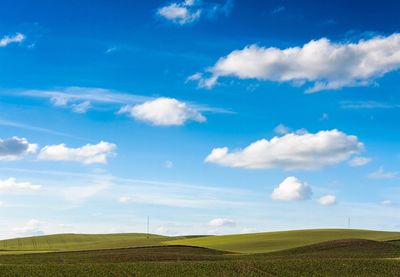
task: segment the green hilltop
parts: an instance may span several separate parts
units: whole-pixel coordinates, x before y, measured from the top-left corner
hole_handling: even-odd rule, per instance
[[[309,230],[302,230],[286,231],[230,235],[216,236],[212,236],[197,238],[170,240],[163,243],[173,245],[182,245],[206,247],[219,250],[242,253],[263,253],[276,251],[298,247],[327,241],[345,239],[365,239],[379,241],[400,240],[400,232],[393,232],[347,229],[313,229]]]
[[[12,239],[0,241],[0,254],[46,252],[58,252],[88,250],[110,249],[129,248],[151,246],[174,245],[195,246],[202,247],[224,251],[240,253],[264,253],[288,249],[327,241],[345,239],[365,239],[377,241],[383,241],[400,240],[400,232],[373,231],[369,230],[337,229],[315,229],[313,230],[303,230],[257,233],[249,234],[226,235],[216,236],[171,237],[151,234],[150,235],[137,233],[109,234],[67,234],[51,235]]]

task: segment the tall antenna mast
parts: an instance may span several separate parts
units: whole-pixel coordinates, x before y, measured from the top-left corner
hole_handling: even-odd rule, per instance
[[[149,215],[147,218],[147,239],[149,239]]]
[[[351,220],[349,216],[348,218],[348,229],[350,229],[351,224]]]

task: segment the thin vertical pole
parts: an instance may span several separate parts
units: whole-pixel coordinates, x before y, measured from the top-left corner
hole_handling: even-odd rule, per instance
[[[147,218],[147,239],[149,239],[149,215]]]

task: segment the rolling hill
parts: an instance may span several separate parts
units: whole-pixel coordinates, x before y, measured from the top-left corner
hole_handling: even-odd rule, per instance
[[[155,246],[162,245],[161,243],[169,240],[173,238],[157,235],[149,235],[137,233],[128,233],[124,234],[64,234],[19,238],[0,241],[0,254],[13,252],[17,253],[42,252],[73,251],[84,250],[109,249],[134,247],[149,246]]]
[[[379,241],[397,240],[400,239],[400,232],[391,232],[364,230],[343,229],[316,229],[312,230],[300,230],[262,233],[214,236],[185,239],[169,240],[163,243],[170,245],[183,245],[205,247],[220,250],[241,253],[262,253],[276,251],[298,247],[327,241],[343,239],[365,239]]]
[[[113,249],[170,245],[203,247],[223,251],[239,253],[264,253],[282,250],[304,246],[328,241],[346,239],[364,239],[378,241],[385,241],[400,240],[400,232],[390,232],[363,230],[333,229],[316,229],[314,230],[303,230],[246,234],[214,236],[201,236],[171,237],[151,234],[149,235],[137,233],[115,234],[63,234],[11,239],[0,241],[0,254],[23,253],[79,251],[86,250]]]

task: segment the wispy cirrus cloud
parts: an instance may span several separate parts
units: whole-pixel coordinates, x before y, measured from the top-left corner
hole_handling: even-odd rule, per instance
[[[207,69],[205,73],[197,73],[188,78],[198,81],[199,87],[213,88],[221,77],[235,77],[241,79],[253,79],[276,82],[307,83],[312,84],[306,91],[310,93],[325,90],[336,90],[344,87],[365,86],[372,84],[375,79],[400,68],[400,33],[395,33],[389,36],[378,36],[353,43],[335,43],[326,38],[311,41],[303,45],[284,49],[273,47],[264,47],[256,45],[249,45],[242,49],[233,51],[225,57],[221,57],[215,64]]]
[[[400,108],[400,104],[384,102],[374,101],[342,101],[340,104],[341,108],[346,109],[387,109]]]
[[[158,99],[169,98],[174,99],[170,97],[157,97],[147,96],[117,91],[111,89],[84,87],[65,87],[65,88],[42,90],[18,90],[2,91],[1,94],[23,97],[28,97],[48,99],[55,107],[68,108],[77,113],[85,113],[90,109],[94,109],[98,106],[120,110],[120,112],[127,111],[129,107],[131,107],[153,101]],[[184,102],[189,107],[200,112],[220,113],[229,114],[233,114],[234,112],[230,110],[222,108],[214,107],[202,104],[188,102]],[[176,100],[176,101],[183,102],[183,101]]]
[[[12,127],[20,129],[29,130],[35,131],[43,133],[56,135],[61,136],[82,139],[75,136],[49,129],[35,126],[7,119],[1,118],[0,119],[0,125],[3,126]]]
[[[206,1],[192,0],[185,0],[181,2],[173,2],[169,4],[158,9],[157,14],[167,20],[180,25],[184,25],[198,21],[201,17],[212,18],[218,16],[219,14],[228,15],[233,7],[233,0],[228,0],[223,4],[210,3]]]
[[[358,167],[363,166],[371,162],[372,160],[371,158],[367,157],[354,157],[353,159],[349,160],[348,164],[353,167]]]
[[[9,45],[10,44],[15,43],[19,43],[23,42],[26,38],[26,37],[24,34],[20,33],[16,33],[16,34],[12,36],[8,35],[4,36],[0,39],[0,47],[5,47]]]
[[[368,176],[371,179],[395,179],[399,178],[399,174],[398,172],[390,171],[386,171],[382,165],[378,170],[375,171],[370,173]]]
[[[151,97],[140,95],[119,92],[113,90],[101,88],[79,87],[68,87],[64,88],[47,90],[26,90],[14,91],[14,94],[29,97],[49,99],[54,106],[61,107],[69,107],[74,111],[80,113],[84,113],[91,107],[92,103],[102,104],[107,105],[111,104],[118,105],[125,104],[140,103],[151,99]]]

